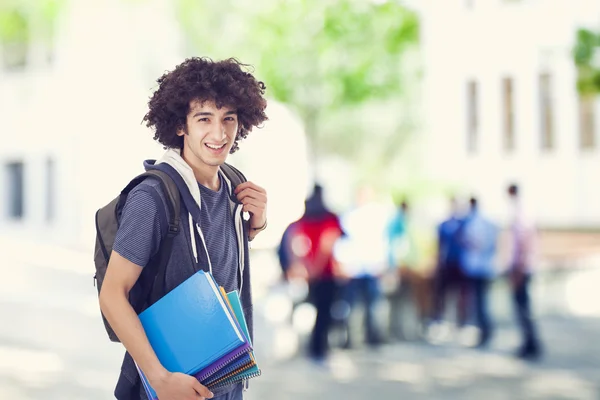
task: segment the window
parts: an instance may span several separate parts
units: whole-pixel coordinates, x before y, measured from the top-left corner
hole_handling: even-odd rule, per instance
[[[552,94],[551,87],[552,82],[550,73],[542,73],[539,78],[540,104],[541,147],[545,150],[549,150],[553,148],[555,144],[553,121]]]
[[[580,124],[580,149],[592,149],[596,146],[595,123],[595,100],[594,96],[586,96],[584,97],[580,97],[579,102]]]
[[[478,132],[478,127],[479,123],[478,116],[478,85],[476,81],[472,80],[467,83],[467,149],[471,154],[477,150]]]
[[[513,79],[506,77],[502,81],[503,111],[503,140],[505,151],[513,151],[515,147],[514,107],[513,88]]]
[[[45,170],[46,176],[46,202],[45,213],[46,221],[51,221],[54,219],[55,205],[55,164],[54,160],[50,156],[46,160],[46,166]]]
[[[15,219],[22,219],[24,212],[24,166],[22,162],[14,162],[6,164],[7,186],[7,193],[8,217]]]

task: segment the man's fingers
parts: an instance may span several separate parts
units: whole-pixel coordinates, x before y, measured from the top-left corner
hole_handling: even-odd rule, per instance
[[[241,201],[243,205],[251,205],[257,208],[265,208],[265,204],[263,203],[261,204],[258,200],[251,198],[247,197],[249,198],[246,198]]]
[[[194,389],[198,394],[204,398],[205,398],[209,399],[213,397],[213,393],[207,388],[201,384],[200,383],[200,382],[196,380],[196,382],[194,385]]]
[[[266,190],[263,188],[253,183],[254,182],[247,181],[237,186],[234,191],[236,194],[246,189],[250,188],[256,190],[256,191],[261,193],[266,194]]]
[[[253,214],[257,214],[264,210],[264,208],[259,208],[252,204],[245,204],[243,207],[243,211],[248,212]]]
[[[237,193],[237,199],[241,201],[245,198],[249,197],[254,198],[261,201],[266,203],[267,201],[267,197],[264,193],[256,191],[255,189],[249,188]]]

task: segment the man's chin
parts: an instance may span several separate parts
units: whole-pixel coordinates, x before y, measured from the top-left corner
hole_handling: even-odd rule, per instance
[[[226,159],[227,158],[221,158],[217,159],[215,158],[211,158],[213,159],[203,160],[205,164],[210,166],[213,167],[218,167],[225,163]]]

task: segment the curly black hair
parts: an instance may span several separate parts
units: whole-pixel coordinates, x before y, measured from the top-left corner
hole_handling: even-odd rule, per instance
[[[241,63],[235,58],[218,61],[214,61],[206,57],[195,57],[187,59],[172,71],[165,72],[156,82],[160,85],[148,102],[149,110],[143,119],[148,127],[153,128],[155,132],[154,139],[161,143],[165,148],[183,148],[183,138],[177,135],[178,131],[186,127],[186,119],[190,109],[190,103],[195,100],[202,102],[207,101],[213,101],[218,108],[225,106],[237,110],[239,125],[236,139],[229,153],[233,153],[239,149],[239,141],[247,137],[252,128],[257,126],[268,119],[265,112],[267,102],[264,96],[266,87],[263,82],[259,81],[247,70],[249,66]]]

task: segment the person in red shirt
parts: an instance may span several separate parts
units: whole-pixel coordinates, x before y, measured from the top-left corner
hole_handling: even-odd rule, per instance
[[[323,197],[323,188],[317,184],[312,193],[305,202],[305,211],[302,217],[294,223],[291,233],[290,244],[292,256],[297,264],[302,265],[309,284],[309,297],[318,312],[308,348],[310,358],[317,362],[321,363],[325,361],[328,350],[328,333],[332,322],[331,309],[334,300],[336,289],[335,275],[336,276],[333,248],[336,241],[342,235],[342,231],[338,216],[326,207]]]

